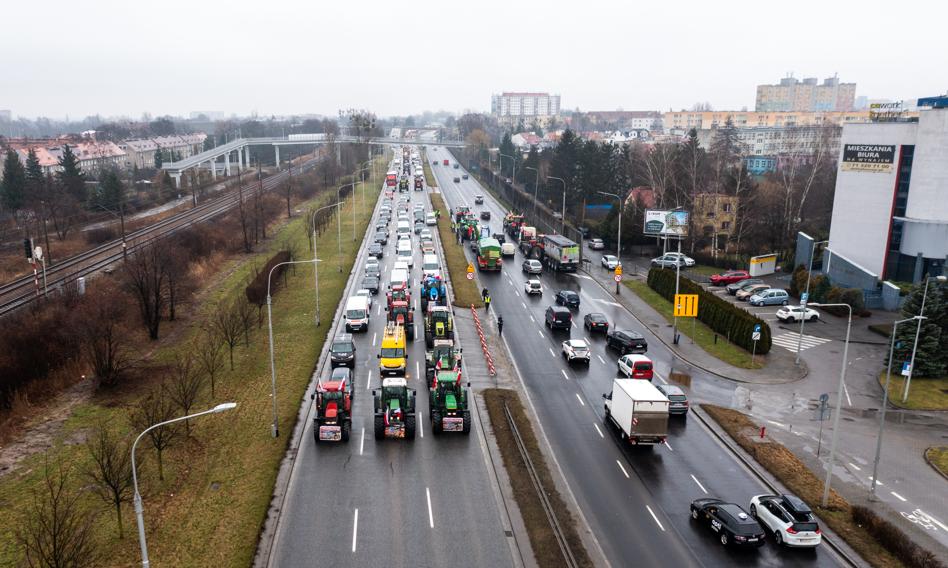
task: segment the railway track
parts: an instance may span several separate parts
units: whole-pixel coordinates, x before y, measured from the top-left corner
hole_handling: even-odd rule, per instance
[[[127,234],[124,239],[129,253],[193,225],[201,223],[227,212],[239,204],[239,191],[235,189],[215,199]],[[50,291],[63,290],[81,278],[102,270],[123,257],[123,239],[119,238],[69,258],[47,269],[46,276],[46,286]],[[7,314],[43,296],[37,290],[33,275],[26,275],[0,286],[0,316]],[[262,180],[262,189],[264,193],[272,190],[290,176],[286,170]],[[319,159],[312,159],[296,169],[296,173],[303,173],[315,166]],[[260,182],[255,181],[250,184],[243,184],[243,190],[252,192],[261,191]]]

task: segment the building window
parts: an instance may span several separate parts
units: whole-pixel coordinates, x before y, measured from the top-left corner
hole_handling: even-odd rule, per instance
[[[728,230],[730,227],[730,221],[723,221],[721,225],[722,230]]]
[[[732,212],[731,211],[731,204],[729,203],[724,203],[722,207],[723,208],[723,212],[728,213]]]

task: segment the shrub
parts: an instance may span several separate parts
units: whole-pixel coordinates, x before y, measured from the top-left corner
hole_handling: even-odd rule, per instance
[[[281,274],[285,271],[286,265],[280,267],[274,271],[272,280],[268,283],[271,270],[280,263],[290,261],[290,254],[288,251],[279,251],[273,256],[248,285],[245,290],[246,297],[249,302],[259,307],[265,304],[269,285],[272,293],[275,289]]]
[[[756,346],[756,354],[767,354],[771,348],[771,332],[767,323],[739,307],[705,290],[693,281],[682,276],[679,287],[679,294],[697,294],[699,298],[698,319],[720,334],[727,336],[730,341],[749,351],[753,349],[752,333],[755,326],[760,325],[761,336]],[[649,271],[647,282],[649,286],[669,301],[674,301],[675,287],[675,271],[654,268]]]
[[[793,297],[798,298],[805,289],[806,283],[807,271],[803,265],[798,265],[793,271],[790,281],[788,292]]]
[[[853,317],[862,315],[866,312],[863,291],[856,288],[843,288],[832,286],[824,299],[825,303],[843,303],[851,306]],[[833,315],[841,317],[847,317],[850,311],[842,307],[824,307],[823,310]]]
[[[944,564],[939,561],[935,554],[921,547],[911,540],[903,531],[887,520],[880,517],[873,511],[863,506],[855,505],[851,508],[852,519],[859,525],[863,526],[880,544],[908,566],[916,568],[943,568]]]
[[[96,245],[111,241],[118,238],[118,234],[114,228],[107,226],[89,230],[85,232],[85,239],[88,244]]]

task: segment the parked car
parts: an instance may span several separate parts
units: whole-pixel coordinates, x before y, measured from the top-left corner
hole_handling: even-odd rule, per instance
[[[632,353],[643,353],[647,352],[647,342],[643,335],[637,332],[629,330],[612,330],[607,333],[607,347],[619,351],[621,355]]]
[[[338,335],[333,341],[330,350],[330,355],[331,367],[346,366],[354,369],[355,361],[356,347],[351,334],[346,333]]]
[[[589,240],[589,248],[592,250],[604,250],[604,241],[600,238],[594,238]]]
[[[384,250],[381,244],[376,242],[369,245],[367,250],[369,255],[373,256],[377,258],[382,258],[384,255]]]
[[[542,274],[542,264],[538,260],[534,259],[527,259],[522,264],[522,271],[528,274]]]
[[[763,280],[754,278],[751,278],[738,282],[727,285],[726,289],[728,293],[733,296],[742,288],[749,285],[756,284],[763,284]]]
[[[560,306],[550,306],[546,309],[545,316],[545,325],[553,329],[563,329],[570,330],[572,323],[572,317],[571,313],[567,308]]]
[[[603,255],[601,259],[601,265],[605,268],[609,270],[615,270],[620,263],[617,257],[613,255]]]
[[[810,322],[818,320],[820,316],[818,312],[810,308],[806,308],[799,306],[784,306],[776,311],[776,317],[783,322],[797,322],[804,320]]]
[[[753,295],[749,299],[749,303],[753,306],[787,305],[789,301],[789,295],[786,290],[771,288],[760,291]]]
[[[618,372],[627,377],[633,379],[640,379],[652,381],[654,374],[654,365],[652,361],[643,355],[637,354],[627,354],[620,357],[617,363]]]
[[[686,395],[682,389],[676,385],[666,384],[657,384],[656,387],[661,392],[669,399],[669,414],[681,415],[686,418],[689,408],[689,403]]]
[[[736,294],[736,298],[741,301],[747,301],[750,297],[759,292],[770,288],[770,286],[766,284],[750,284],[740,289]]]
[[[593,332],[600,332],[606,334],[608,333],[609,324],[606,316],[601,313],[589,313],[584,316],[584,328],[592,333]]]
[[[718,286],[722,286],[746,280],[750,278],[749,272],[742,270],[738,270],[736,271],[732,271],[711,275],[709,279],[711,285]]]
[[[799,498],[793,495],[785,494],[781,495],[762,495],[754,496],[750,502],[750,512],[761,524],[772,532],[776,544],[794,547],[815,547],[821,543],[822,537],[819,525],[809,506]]]
[[[524,292],[528,295],[533,295],[538,294],[542,295],[542,286],[540,280],[535,278],[527,280],[524,284]]]
[[[702,498],[691,502],[690,511],[692,519],[708,526],[717,534],[722,545],[727,546],[731,545],[752,546],[758,547],[764,544],[765,533],[761,525],[743,510],[739,505],[725,502],[716,498]]]
[[[579,294],[571,290],[561,290],[556,293],[555,298],[556,303],[567,307],[571,309],[579,309],[580,305],[580,298]]]
[[[684,259],[675,255],[669,254],[668,254],[652,259],[650,263],[652,267],[661,268],[684,268],[687,266]]]
[[[589,364],[590,360],[590,351],[588,343],[583,339],[570,339],[562,342],[562,353],[567,362],[580,361]]]

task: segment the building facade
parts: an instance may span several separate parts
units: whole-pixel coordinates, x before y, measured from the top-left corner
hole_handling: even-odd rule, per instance
[[[692,221],[697,237],[702,237],[711,243],[716,242],[719,250],[724,250],[727,242],[734,233],[736,226],[738,197],[731,195],[708,193],[700,193],[695,196],[692,211]]]
[[[80,141],[58,141],[54,143],[39,141],[25,141],[21,143],[11,143],[10,145],[17,153],[25,167],[30,148],[34,150],[40,165],[45,173],[54,173],[61,170],[59,163],[67,144],[78,160],[79,167],[85,172],[94,176],[104,168],[124,168],[127,154],[115,143],[108,141],[82,140]]]
[[[775,85],[757,85],[755,110],[759,112],[790,111],[808,111],[812,112],[831,111],[849,111],[854,110],[856,83],[841,83],[837,77],[827,78],[819,85],[816,78],[807,78],[800,80],[788,76]]]
[[[919,110],[917,119],[867,124],[851,124],[843,126],[828,251],[830,256],[824,260],[824,268],[834,282],[844,285],[873,276],[878,280],[919,282],[927,275],[943,275],[948,254],[948,200],[945,195],[948,184],[948,103],[948,97],[929,99],[932,108]]]
[[[657,111],[589,111],[585,113],[590,119],[601,122],[608,122],[617,124],[619,129],[624,130],[636,130],[661,131],[663,126],[661,113]]]
[[[798,163],[810,160],[820,156],[838,154],[841,130],[839,126],[832,124],[824,126],[796,126],[736,128],[737,138],[742,148],[748,170],[751,174],[758,175],[775,171],[789,161]],[[703,148],[710,149],[717,129],[698,130],[698,141]]]
[[[741,111],[675,111],[663,113],[663,124],[666,132],[711,129],[723,127],[729,118],[735,127],[742,128],[784,127],[797,126],[821,126],[831,124],[839,125],[853,123],[864,123],[870,121],[870,111],[868,109],[861,111],[829,112],[763,112]]]
[[[501,121],[517,121],[522,119],[526,124],[536,119],[543,121],[558,115],[560,111],[560,96],[546,93],[512,92],[503,92],[505,93],[492,95],[491,106],[491,113]]]

